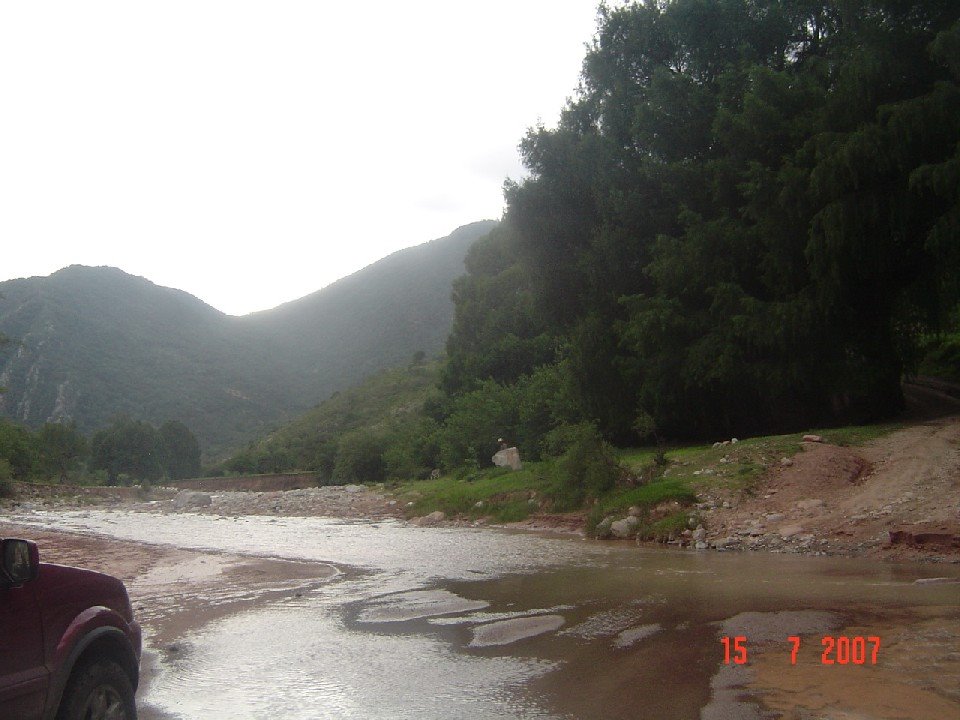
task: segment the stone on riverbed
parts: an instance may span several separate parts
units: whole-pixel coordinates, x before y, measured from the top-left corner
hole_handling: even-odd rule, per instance
[[[612,533],[611,529],[613,521],[613,518],[608,516],[599,523],[597,525],[594,532],[597,539],[606,539],[611,537]]]
[[[629,516],[621,520],[611,523],[610,527],[610,531],[612,535],[618,538],[628,538],[633,535],[639,523],[638,519],[633,516]]]
[[[180,492],[173,498],[172,503],[173,507],[177,509],[184,509],[192,507],[204,507],[212,505],[212,499],[209,494],[193,491],[185,490]]]
[[[439,524],[446,520],[446,514],[442,511],[436,511],[421,517],[416,517],[410,520],[411,524],[422,527],[431,527]]]

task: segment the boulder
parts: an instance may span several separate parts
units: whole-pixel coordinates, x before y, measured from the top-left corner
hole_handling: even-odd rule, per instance
[[[714,547],[718,550],[722,550],[729,547],[737,545],[740,543],[740,539],[735,536],[729,536],[725,538],[718,538],[714,543]]]
[[[493,464],[499,467],[509,467],[513,470],[520,470],[522,466],[518,449],[515,447],[511,447],[500,450],[492,456],[492,460]]]
[[[212,505],[212,499],[210,495],[205,493],[194,491],[185,490],[178,493],[172,500],[173,507],[177,509],[184,509],[194,507],[204,507]]]
[[[426,526],[435,525],[440,523],[446,520],[446,514],[442,511],[434,511],[423,518],[422,524]]]
[[[823,437],[819,435],[811,434],[805,434],[802,438],[802,442],[820,443],[824,442],[823,441]]]
[[[630,537],[634,534],[639,522],[637,518],[633,516],[629,516],[625,518],[611,523],[610,527],[610,531],[612,535],[618,538],[626,538]]]
[[[786,525],[780,527],[778,531],[781,538],[786,539],[797,535],[803,532],[803,528],[798,525]]]
[[[696,542],[700,542],[706,540],[706,531],[703,525],[698,525],[696,529],[692,532],[692,539]]]
[[[793,466],[794,462],[791,458],[783,457],[780,461],[780,465],[783,467],[789,467]]]
[[[604,539],[608,538],[612,535],[611,528],[613,521],[612,517],[608,516],[596,525],[594,533],[596,538],[600,539]]]

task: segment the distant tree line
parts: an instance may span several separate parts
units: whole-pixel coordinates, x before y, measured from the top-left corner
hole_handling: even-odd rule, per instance
[[[169,421],[157,428],[145,422],[119,416],[107,427],[93,434],[89,441],[73,424],[47,423],[34,431],[4,419],[0,419],[0,481],[21,480],[102,482],[112,484],[191,477],[200,474],[200,447],[194,435],[182,422]]]

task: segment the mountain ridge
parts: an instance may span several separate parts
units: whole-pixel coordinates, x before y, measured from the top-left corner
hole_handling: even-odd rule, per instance
[[[0,386],[8,388],[0,397],[0,414],[33,427],[50,420],[74,420],[82,431],[91,432],[119,413],[157,423],[170,419],[183,421],[197,433],[208,457],[217,457],[375,371],[407,361],[418,349],[430,354],[440,351],[452,321],[451,281],[464,272],[463,259],[470,244],[495,226],[496,221],[480,221],[460,227],[449,235],[394,253],[315,292],[272,309],[241,316],[230,316],[184,290],[165,287],[110,266],[70,265],[49,275],[0,282],[0,332],[16,341],[0,349]]]

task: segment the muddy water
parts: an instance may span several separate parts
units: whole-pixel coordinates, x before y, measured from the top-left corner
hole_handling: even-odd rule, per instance
[[[139,700],[175,718],[595,718],[890,718],[957,717],[960,708],[960,567],[892,565],[840,559],[641,550],[574,539],[485,530],[413,528],[390,522],[352,523],[312,518],[241,518],[92,511],[25,514],[16,522],[180,547],[331,564],[340,571],[329,580],[271,596],[249,609],[208,623],[182,640],[180,653],[164,655],[158,674]],[[825,665],[820,642],[825,635],[881,636],[878,663]],[[748,664],[724,664],[721,636],[745,636]],[[803,638],[796,665],[791,664],[789,635]],[[955,582],[915,582],[937,577]]]

